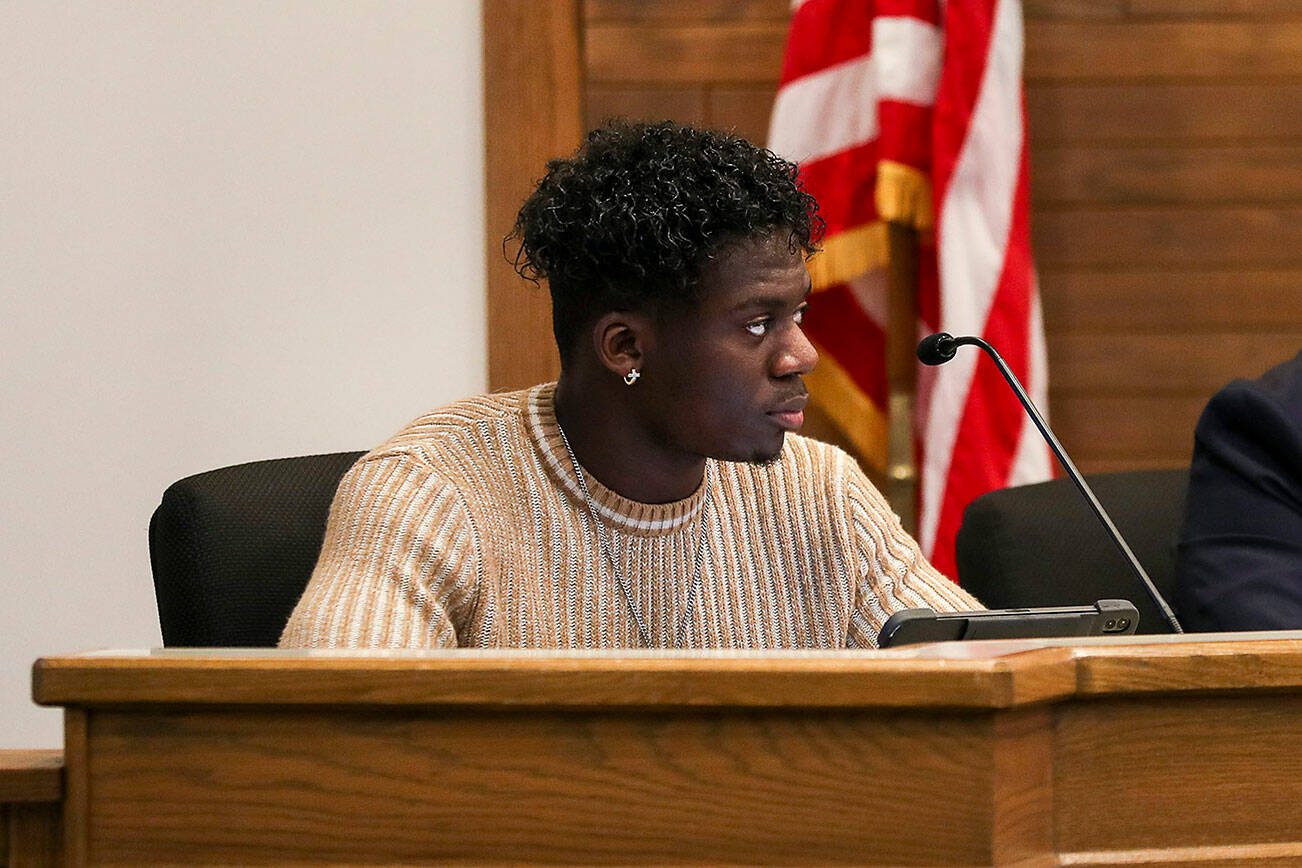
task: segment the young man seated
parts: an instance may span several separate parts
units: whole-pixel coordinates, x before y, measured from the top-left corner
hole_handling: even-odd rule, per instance
[[[804,259],[817,248],[817,204],[799,186],[795,166],[736,137],[666,124],[610,126],[594,131],[573,159],[554,161],[516,219],[517,269],[527,277],[548,279],[562,370],[558,383],[464,400],[422,416],[359,461],[339,485],[317,567],[281,638],[281,646],[829,648],[873,646],[882,623],[898,609],[926,606],[940,611],[980,609],[978,602],[932,568],[854,461],[832,446],[797,436],[808,394],[802,380],[818,359],[800,324],[810,286]]]

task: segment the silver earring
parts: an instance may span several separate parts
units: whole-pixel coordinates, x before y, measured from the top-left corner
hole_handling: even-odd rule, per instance
[[[628,373],[624,375],[623,380],[626,385],[630,386],[634,385],[641,376],[641,372],[637,368],[633,368]]]

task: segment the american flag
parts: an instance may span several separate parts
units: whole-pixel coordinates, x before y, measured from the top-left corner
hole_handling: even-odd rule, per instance
[[[806,187],[818,198],[828,227],[823,251],[809,263],[815,291],[804,323],[823,357],[809,384],[815,400],[870,467],[885,467],[886,220],[919,229],[918,336],[935,331],[980,335],[997,347],[1042,409],[1046,406],[1047,377],[1043,331],[1029,237],[1026,130],[1022,80],[1023,33],[1020,0],[796,0],[770,132],[770,148],[799,163]],[[966,504],[988,490],[1050,478],[1050,454],[994,367],[975,350],[964,350],[945,366],[919,370],[915,425],[920,467],[918,539],[934,566],[955,578],[954,539]]]

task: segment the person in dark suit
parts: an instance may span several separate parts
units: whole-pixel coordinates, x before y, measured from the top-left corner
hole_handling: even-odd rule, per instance
[[[1216,394],[1205,409],[1196,428],[1186,519],[1178,546],[1176,606],[1181,622],[1189,632],[1277,629],[1302,629],[1302,352],[1254,380],[1235,380]]]

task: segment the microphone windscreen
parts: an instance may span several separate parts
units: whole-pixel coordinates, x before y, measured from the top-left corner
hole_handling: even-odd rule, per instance
[[[917,348],[917,357],[925,364],[934,366],[946,363],[954,357],[956,353],[957,346],[953,338],[950,334],[942,332],[929,335],[920,342]]]

